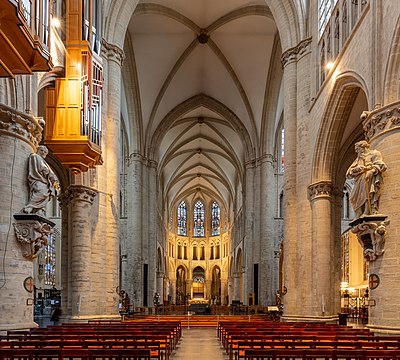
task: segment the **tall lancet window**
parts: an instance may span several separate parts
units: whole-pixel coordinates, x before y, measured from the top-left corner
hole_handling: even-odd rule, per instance
[[[201,201],[197,201],[194,207],[194,236],[197,237],[204,237],[205,232],[204,231],[204,205]]]
[[[186,203],[183,201],[179,204],[177,214],[178,235],[185,236],[187,235],[187,214]]]
[[[215,236],[220,235],[220,208],[217,202],[214,201],[212,204],[211,219],[211,225],[212,223],[211,230],[211,236]]]
[[[56,245],[55,247],[56,239],[56,235],[59,235],[59,232],[56,230],[48,235],[48,242],[46,247],[45,248],[45,284],[54,286],[55,284],[56,261]]]

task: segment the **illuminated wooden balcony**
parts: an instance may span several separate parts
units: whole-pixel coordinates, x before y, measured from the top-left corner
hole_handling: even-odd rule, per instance
[[[50,0],[41,1],[29,0],[2,0],[0,4],[0,77],[13,77],[18,74],[31,74],[35,71],[49,71],[53,67],[48,49],[49,40],[50,4]]]
[[[87,47],[83,46],[68,50],[70,59],[76,59],[70,63],[68,77],[56,79],[55,86],[46,88],[46,112],[45,117],[46,121],[44,141],[63,165],[69,168],[74,172],[83,172],[97,165],[102,164],[101,151],[101,102],[102,80],[102,65],[93,58]]]
[[[67,0],[66,5],[65,30],[66,34],[65,49],[66,53],[65,60],[65,77],[55,78],[55,86],[46,88],[45,97],[45,121],[44,142],[52,151],[62,164],[76,173],[86,171],[96,165],[102,164],[101,149],[101,115],[103,76],[102,61],[100,55],[100,44],[101,34],[99,26],[96,22],[101,22],[101,17],[99,13],[101,6],[101,0]]]

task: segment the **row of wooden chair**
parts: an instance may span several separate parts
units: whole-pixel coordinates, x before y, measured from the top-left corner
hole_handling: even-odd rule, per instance
[[[283,354],[287,354],[289,360],[293,358],[288,355],[292,354],[294,359],[312,359],[315,354],[325,352],[326,356],[321,359],[332,359],[347,352],[370,360],[371,353],[377,354],[387,351],[391,352],[388,356],[397,356],[396,353],[400,351],[400,338],[396,336],[376,336],[367,329],[357,329],[347,326],[339,326],[335,324],[289,323],[273,323],[267,322],[263,324],[240,324],[232,322],[221,322],[218,327],[217,333],[230,359],[261,359],[284,358]]]
[[[95,358],[93,354],[115,354],[124,359],[140,357],[149,353],[149,358],[160,360],[168,360],[169,356],[175,347],[181,335],[181,323],[164,323],[160,324],[143,322],[137,323],[108,322],[106,323],[64,324],[60,326],[50,326],[42,329],[38,328],[22,331],[8,331],[7,335],[0,337],[0,350],[7,356],[15,351],[22,354],[28,352],[29,356],[25,359],[47,358],[41,353],[50,352],[55,353],[59,351],[58,355],[54,355],[54,359],[64,358],[69,359],[70,354],[81,354],[83,359]],[[139,352],[146,349],[146,352]],[[49,360],[53,358],[49,355]]]
[[[79,358],[81,360],[151,360],[151,354],[149,349],[62,349],[52,348],[48,349],[40,348],[35,348],[3,349],[0,349],[0,360],[55,360],[53,359],[62,360],[71,360]]]
[[[346,349],[304,349],[300,350],[292,349],[246,349],[244,359],[247,360],[322,360],[396,360],[400,360],[400,350],[368,350]]]

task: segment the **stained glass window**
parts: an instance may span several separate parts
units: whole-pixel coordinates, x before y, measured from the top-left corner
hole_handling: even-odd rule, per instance
[[[197,237],[204,237],[205,232],[204,231],[204,213],[205,213],[204,209],[204,205],[201,201],[197,201],[194,207],[194,236]]]
[[[179,205],[178,208],[178,212],[177,216],[178,220],[178,235],[185,236],[187,235],[187,213],[186,204],[183,200]]]
[[[220,235],[220,208],[218,204],[214,201],[212,204],[211,219],[211,236],[215,236]]]
[[[48,285],[54,286],[55,284],[55,276],[56,260],[55,237],[55,232],[54,232],[48,235],[48,243],[45,249],[45,284]]]

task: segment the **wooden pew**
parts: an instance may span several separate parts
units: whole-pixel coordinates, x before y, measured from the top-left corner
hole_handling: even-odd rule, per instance
[[[41,360],[48,359],[71,360],[75,358],[79,358],[83,360],[106,359],[111,360],[150,360],[150,350],[142,349],[0,349],[0,360]]]

